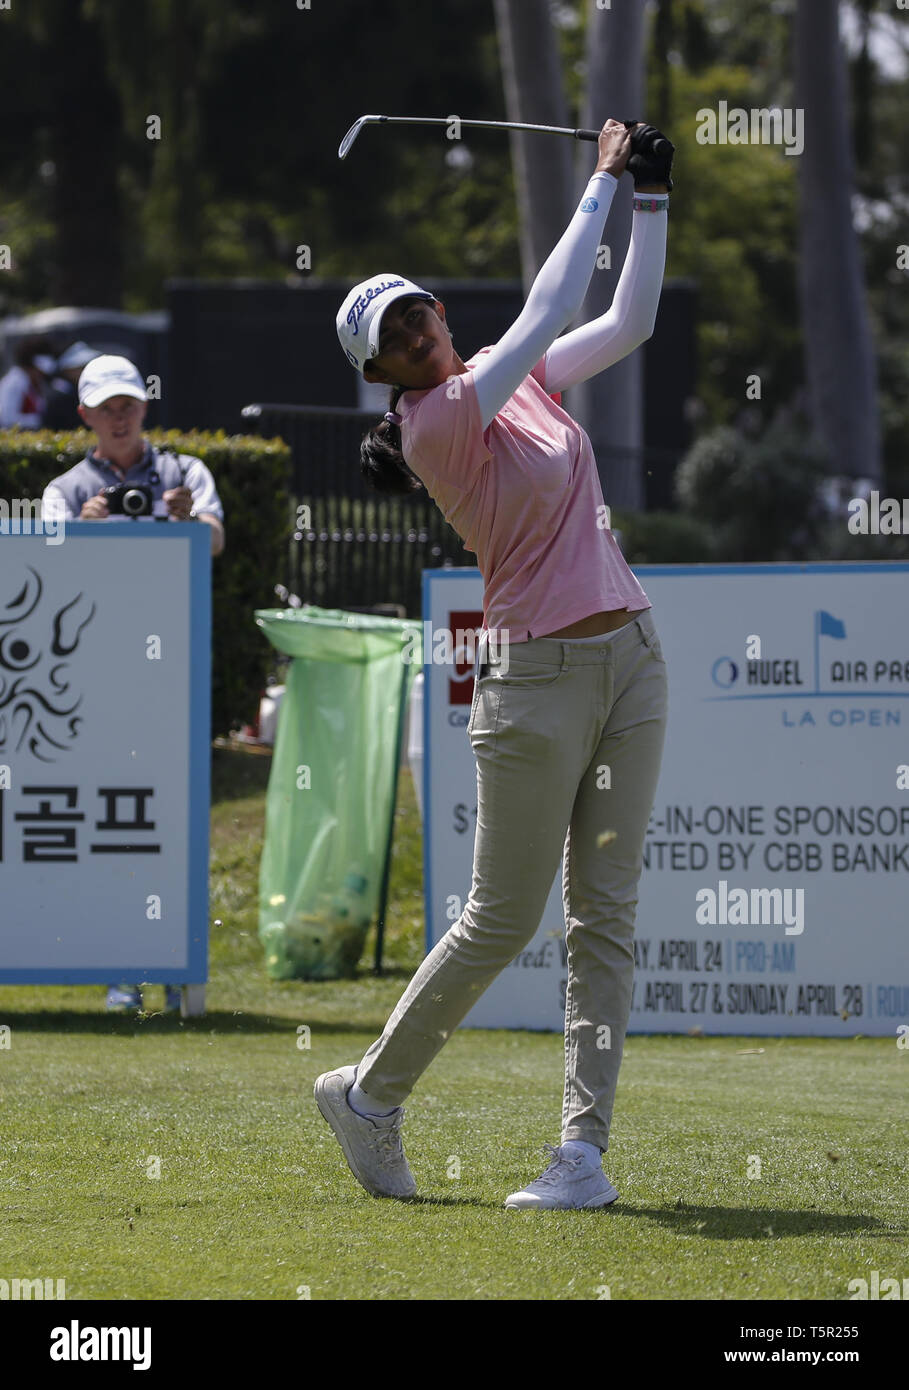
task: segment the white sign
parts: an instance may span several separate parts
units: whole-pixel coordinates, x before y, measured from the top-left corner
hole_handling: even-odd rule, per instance
[[[49,544],[40,535],[4,534],[0,538],[0,982],[108,983],[116,979],[202,984],[207,974],[210,645],[210,535],[207,527],[190,523],[111,526],[104,522],[69,522],[62,543]]]
[[[640,566],[634,569],[651,602],[669,677],[669,717],[661,775],[646,840],[636,924],[636,973],[629,1031],[841,1036],[892,1035],[909,1022],[909,567],[901,563]],[[473,667],[425,663],[424,775],[427,950],[448,931],[451,894],[465,903],[470,889],[476,812],[476,768],[466,732],[473,689]],[[537,934],[485,992],[465,1020],[466,1026],[563,1030],[566,975],[560,865]],[[479,570],[424,571],[424,619],[436,629],[482,627],[482,585]]]

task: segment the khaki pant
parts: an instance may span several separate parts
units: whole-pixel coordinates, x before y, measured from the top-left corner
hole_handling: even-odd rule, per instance
[[[606,1149],[631,1000],[634,967],[633,938],[643,844],[655,796],[667,718],[668,674],[649,608],[619,630],[589,639],[538,638],[511,645],[478,666],[468,731],[477,764],[477,819],[471,891],[462,915],[424,960],[395,1008],[381,1036],[365,1053],[356,1080],[366,1093],[391,1107],[403,1103],[418,1079],[481,994],[536,934],[564,850],[563,891],[568,959],[565,1034],[565,1073],[561,1141],[582,1140]],[[509,1087],[507,1073],[490,1076],[492,1087]],[[598,843],[606,830],[616,837]]]

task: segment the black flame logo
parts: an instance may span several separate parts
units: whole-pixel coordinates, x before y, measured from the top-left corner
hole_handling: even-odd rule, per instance
[[[68,671],[70,662],[58,659],[69,657],[77,650],[82,632],[97,610],[81,593],[50,615],[39,612],[44,587],[40,575],[31,566],[21,591],[0,610],[0,752],[28,750],[43,762],[56,761],[54,750],[66,751],[78,734],[82,719],[76,713],[83,700],[81,693],[74,701]]]

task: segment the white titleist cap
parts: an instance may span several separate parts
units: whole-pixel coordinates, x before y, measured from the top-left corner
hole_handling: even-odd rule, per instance
[[[92,408],[117,395],[128,395],[143,401],[147,399],[146,385],[137,368],[125,357],[114,355],[101,355],[96,357],[84,367],[79,379],[78,392],[80,404]]]
[[[435,296],[410,280],[392,273],[382,273],[360,283],[349,292],[336,317],[337,331],[341,346],[352,365],[362,373],[366,361],[378,354],[378,342],[382,318],[389,305],[400,297],[417,297],[430,301],[434,300]]]

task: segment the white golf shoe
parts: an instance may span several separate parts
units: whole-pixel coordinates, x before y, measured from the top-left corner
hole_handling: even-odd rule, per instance
[[[351,1064],[320,1075],[314,1084],[314,1094],[319,1110],[336,1135],[351,1171],[363,1188],[375,1196],[405,1198],[416,1195],[416,1184],[403,1151],[400,1131],[404,1116],[404,1107],[398,1107],[388,1116],[366,1117],[353,1110],[348,1101],[348,1094],[356,1079],[357,1067]]]
[[[600,1168],[587,1163],[584,1158],[545,1143],[542,1148],[550,1154],[551,1160],[544,1174],[523,1189],[508,1196],[503,1205],[509,1209],[590,1209],[608,1205],[616,1201],[619,1194]]]

